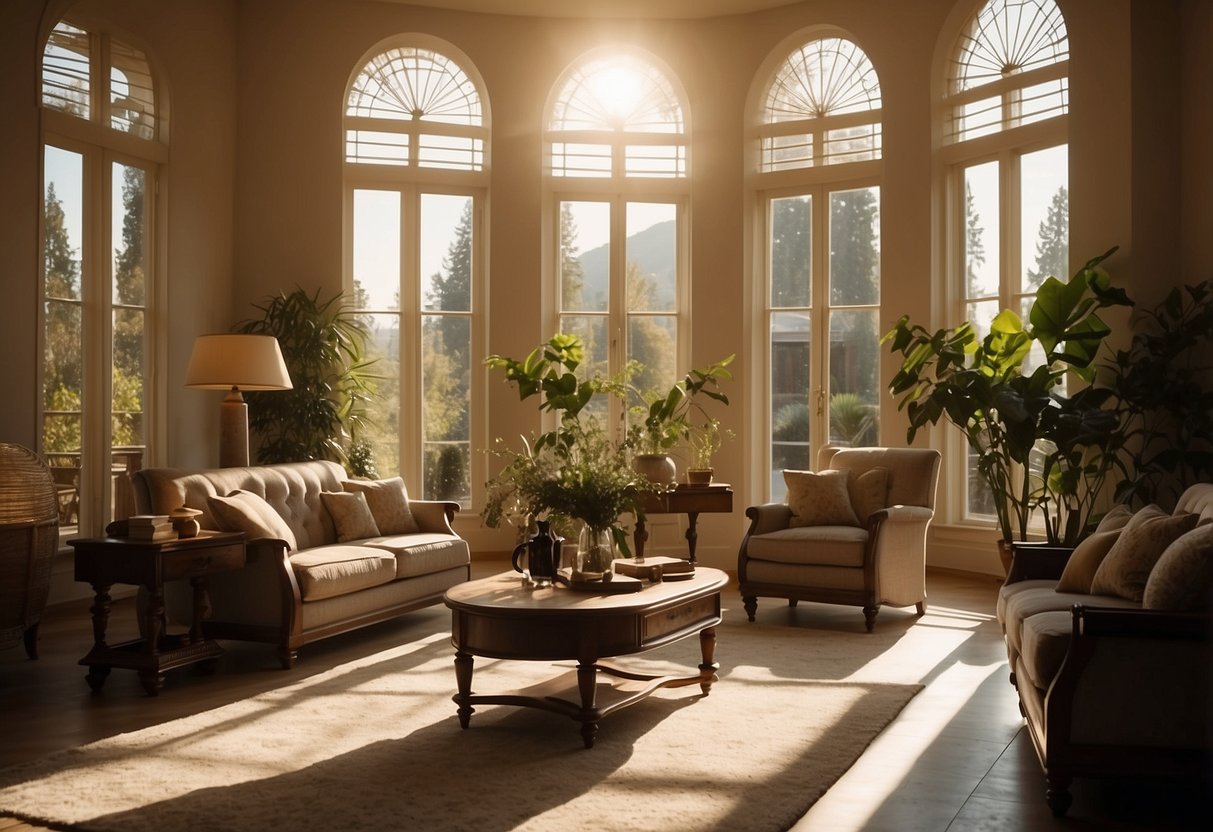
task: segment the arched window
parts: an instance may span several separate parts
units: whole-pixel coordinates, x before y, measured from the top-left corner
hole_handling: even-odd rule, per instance
[[[108,33],[65,20],[53,26],[43,50],[40,77],[43,165],[42,226],[42,351],[39,444],[60,486],[60,522],[66,533],[97,533],[112,517],[125,517],[134,509],[127,479],[113,476],[113,470],[140,466],[150,444],[154,402],[152,363],[161,293],[156,277],[157,239],[155,232],[156,182],[167,161],[158,85],[145,53]]]
[[[366,436],[380,476],[403,475],[408,483],[420,483],[424,498],[458,501],[465,509],[473,506],[473,484],[484,481],[482,454],[473,454],[473,436],[484,435],[483,393],[474,370],[484,352],[482,215],[487,183],[489,119],[482,85],[469,59],[451,44],[419,36],[403,36],[378,47],[351,77],[345,104],[346,272],[355,307],[372,329],[378,394],[370,404],[370,430]]]
[[[1068,112],[1068,36],[1061,12],[1052,0],[1000,0],[987,3],[972,17],[958,42],[949,67],[948,87],[949,119],[948,140],[963,141],[1063,115]]]
[[[1069,276],[1068,165],[1068,37],[1064,19],[1054,0],[987,0],[966,21],[952,46],[944,67],[943,146],[940,152],[946,179],[946,296],[952,299],[950,320],[971,320],[983,338],[993,318],[1004,308],[1026,314],[1042,281],[1051,275],[1064,279]],[[952,518],[993,522],[995,506],[976,469],[976,455],[970,450],[967,465],[958,463],[944,474],[955,498],[948,509]],[[949,436],[952,460],[966,458],[959,434]]]
[[[346,121],[346,158],[349,162],[472,171],[483,171],[487,129],[482,111],[480,90],[458,63],[437,50],[415,46],[402,46],[389,49],[373,56],[355,77],[347,96]]]
[[[850,40],[837,37],[826,37],[813,40],[792,51],[777,69],[766,93],[762,123],[759,129],[761,148],[761,170],[765,172],[876,159],[881,156],[881,104],[880,87],[874,68],[864,52]]]
[[[764,431],[758,434],[771,499],[780,500],[786,492],[782,471],[814,469],[817,449],[827,443],[846,446],[874,445],[879,441],[879,370],[881,90],[875,70],[860,46],[841,34],[821,32],[816,36],[795,35],[770,57],[750,96],[759,103],[760,122],[752,128],[757,147],[757,169],[750,172],[762,231],[763,279],[758,280],[760,322],[767,346],[760,369],[765,380]]]

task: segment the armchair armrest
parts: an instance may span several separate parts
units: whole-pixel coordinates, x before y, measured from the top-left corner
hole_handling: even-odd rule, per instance
[[[1071,553],[1071,548],[1024,542],[1013,542],[1012,546],[1013,560],[1004,584],[1011,584],[1026,580],[1056,580],[1060,578]]]
[[[454,535],[456,534],[451,524],[455,515],[460,509],[459,503],[449,501],[415,500],[409,499],[408,504],[420,530],[424,532]]]
[[[908,505],[895,505],[873,512],[866,520],[868,524],[875,522],[890,522],[899,523],[912,522],[925,523],[930,521],[933,517],[933,510],[924,506]]]
[[[747,507],[745,514],[752,522],[746,535],[757,535],[788,528],[792,512],[788,505],[780,503],[769,503]]]

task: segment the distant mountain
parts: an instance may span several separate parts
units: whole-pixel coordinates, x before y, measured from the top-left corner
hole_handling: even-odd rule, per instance
[[[654,225],[627,238],[626,251],[630,260],[638,264],[642,274],[656,276],[659,289],[655,299],[659,304],[674,304],[675,244],[676,220],[668,220]],[[588,304],[605,306],[608,289],[609,250],[607,245],[602,245],[586,252],[579,257],[584,277],[584,297]]]

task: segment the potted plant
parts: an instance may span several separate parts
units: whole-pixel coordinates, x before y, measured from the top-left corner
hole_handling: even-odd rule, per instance
[[[721,428],[720,420],[713,417],[700,424],[690,425],[687,442],[691,452],[692,460],[687,470],[687,482],[691,485],[707,485],[711,483],[714,475],[712,463],[713,456],[722,446],[725,439],[731,439],[733,435],[731,430]]]
[[[517,385],[520,400],[541,396],[540,409],[558,414],[559,426],[522,442],[522,450],[510,449],[499,438],[493,453],[506,461],[498,474],[488,481],[484,523],[493,528],[506,521],[526,527],[539,518],[549,519],[562,534],[578,538],[578,556],[573,568],[575,578],[609,580],[615,546],[629,557],[631,553],[619,516],[639,511],[643,495],[656,487],[633,471],[631,446],[625,441],[614,441],[606,425],[583,411],[595,395],[625,395],[627,383],[615,378],[578,379],[575,372],[584,359],[584,346],[577,336],[559,333],[520,361],[495,354],[486,359],[487,366],[504,371],[508,381]]]
[[[1027,539],[1031,515],[1038,509],[1045,511],[1048,542],[1073,546],[1089,524],[1097,495],[1115,458],[1115,415],[1106,411],[1110,391],[1093,389],[1067,397],[1064,385],[1070,373],[1089,384],[1094,378],[1096,354],[1110,330],[1098,314],[1102,308],[1132,304],[1122,290],[1113,289],[1101,264],[1116,248],[1087,262],[1067,283],[1050,276],[1039,289],[1025,324],[1013,310],[1003,310],[993,319],[988,336],[979,341],[971,322],[932,333],[903,319],[881,340],[904,359],[889,388],[909,417],[907,441],[912,441],[919,430],[944,418],[958,427],[978,459],[978,471],[992,492],[1004,551],[1012,540]]]
[[[698,397],[702,395],[726,405],[729,397],[718,389],[721,381],[733,379],[728,367],[736,357],[732,354],[701,369],[693,369],[667,391],[650,390],[641,391],[629,386],[631,400],[641,402],[629,408],[633,418],[628,437],[636,449],[637,468],[654,482],[672,483],[676,476],[676,469],[669,451],[681,443],[690,443],[693,434],[712,423]],[[711,456],[719,447],[718,424],[715,437],[717,446],[707,451],[708,468]],[[697,426],[692,421],[696,413],[705,420]]]
[[[319,459],[346,461],[346,448],[363,424],[366,402],[374,392],[367,369],[371,362],[364,359],[369,334],[363,322],[345,305],[340,294],[321,301],[319,289],[313,295],[299,288],[290,293],[267,297],[263,305],[256,306],[262,313],[260,318],[246,320],[237,325],[238,332],[272,335],[278,339],[294,388],[269,394],[254,392],[247,393],[250,429],[261,439],[255,457],[260,464]]]

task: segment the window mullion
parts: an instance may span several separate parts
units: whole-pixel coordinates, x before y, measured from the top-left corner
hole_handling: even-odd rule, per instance
[[[400,284],[399,313],[400,317],[399,366],[418,368],[412,375],[408,390],[401,383],[398,443],[401,452],[400,469],[409,482],[423,483],[423,463],[424,387],[422,353],[423,308],[420,295],[420,212],[421,194],[419,188],[407,186],[400,189]],[[410,405],[405,407],[406,395]],[[407,376],[402,372],[402,383]],[[405,453],[411,447],[413,452]]]

